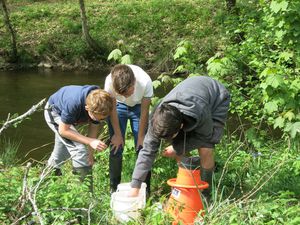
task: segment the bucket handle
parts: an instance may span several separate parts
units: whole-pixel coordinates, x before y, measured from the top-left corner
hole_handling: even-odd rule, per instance
[[[113,192],[111,196],[110,206],[111,210],[113,207],[113,202],[115,198],[115,194]]]

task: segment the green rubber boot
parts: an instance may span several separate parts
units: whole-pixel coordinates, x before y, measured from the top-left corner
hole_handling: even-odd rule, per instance
[[[119,185],[121,180],[122,166],[122,155],[111,155],[109,159],[109,166],[110,184],[110,192],[111,194],[117,190],[118,183]]]
[[[202,167],[200,171],[201,173],[201,180],[206,182],[210,185],[209,186],[208,188],[203,190],[202,193],[202,194],[207,202],[208,203],[210,202],[211,198],[212,185],[214,169],[210,170],[208,170],[203,168]]]
[[[76,167],[78,168],[73,168],[73,174],[78,175],[79,175],[79,178],[81,182],[87,182],[87,184],[91,193],[93,193],[93,182],[92,167]]]

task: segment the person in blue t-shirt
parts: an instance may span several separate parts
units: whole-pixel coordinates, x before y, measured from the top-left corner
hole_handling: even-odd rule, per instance
[[[103,120],[111,114],[113,106],[113,101],[111,95],[97,86],[92,85],[78,86],[72,85],[63,87],[55,93],[51,95],[45,107],[44,113],[45,119],[48,125],[55,133],[55,143],[53,151],[48,161],[48,165],[52,166],[55,170],[55,175],[61,175],[60,166],[69,159],[72,159],[73,171],[75,174],[79,174],[82,182],[87,177],[89,177],[90,187],[91,192],[93,187],[92,180],[92,167],[94,163],[93,150],[104,151],[108,146],[102,141],[97,139],[99,128],[99,121]],[[76,129],[76,124],[89,123],[88,136],[81,135]]]

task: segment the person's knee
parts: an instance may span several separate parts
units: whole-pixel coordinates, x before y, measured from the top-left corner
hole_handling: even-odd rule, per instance
[[[213,149],[211,148],[199,148],[198,151],[201,158],[212,158],[213,156]]]
[[[206,169],[210,169],[214,168],[214,158],[213,149],[211,148],[199,148],[198,150],[200,158],[201,167]]]

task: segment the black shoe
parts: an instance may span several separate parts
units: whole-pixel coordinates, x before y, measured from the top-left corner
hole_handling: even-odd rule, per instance
[[[62,172],[60,168],[54,168],[54,176],[62,176]]]

